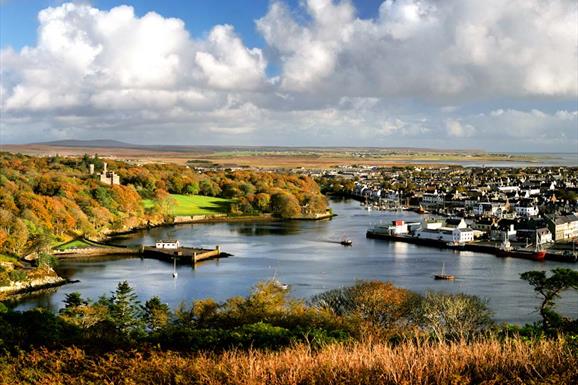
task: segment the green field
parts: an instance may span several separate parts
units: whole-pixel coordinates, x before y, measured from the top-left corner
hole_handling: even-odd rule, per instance
[[[189,195],[171,194],[171,196],[176,203],[172,209],[172,214],[176,216],[206,215],[223,214],[227,214],[232,200],[220,198],[196,195]],[[154,201],[146,198],[143,202],[145,209],[154,207]]]
[[[56,246],[55,249],[60,250],[64,250],[81,248],[98,247],[105,247],[105,246],[95,243],[89,241],[81,238],[78,238],[60,245]]]

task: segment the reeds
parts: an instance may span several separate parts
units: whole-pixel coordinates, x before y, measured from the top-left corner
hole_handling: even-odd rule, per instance
[[[332,344],[314,352],[303,344],[276,352],[251,350],[232,350],[222,353],[185,353],[156,351],[144,352],[117,352],[95,357],[87,356],[81,349],[71,348],[53,352],[39,350],[2,360],[0,370],[4,383],[72,384],[77,383],[140,384],[200,384],[217,385],[290,384],[294,385],[311,384],[496,384],[578,384],[578,356],[562,339],[534,341],[515,339],[503,341],[492,339],[475,342],[433,343],[417,344],[409,341],[396,346],[378,343]]]

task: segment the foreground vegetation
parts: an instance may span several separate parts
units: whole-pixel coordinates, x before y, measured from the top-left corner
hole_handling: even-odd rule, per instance
[[[266,385],[297,384],[481,384],[575,384],[578,380],[578,357],[575,350],[562,339],[528,342],[518,338],[501,341],[493,340],[470,342],[453,342],[416,344],[408,341],[395,346],[389,344],[370,342],[329,345],[314,351],[307,345],[301,344],[280,351],[234,350],[221,353],[201,353],[187,354],[154,350],[142,352],[113,352],[101,356],[87,354],[83,349],[71,348],[56,351],[38,350],[0,359],[0,376],[13,384],[27,383],[50,384],[94,383],[121,384],[261,384]]]
[[[556,269],[549,275],[543,272],[528,272],[521,275],[544,299],[540,306],[542,322],[522,327],[494,324],[485,302],[474,296],[431,292],[421,295],[380,281],[360,282],[352,287],[333,290],[317,295],[307,302],[293,299],[274,281],[259,283],[248,297],[234,297],[221,304],[209,299],[194,301],[191,306],[182,305],[172,311],[155,296],[142,305],[127,282],[120,282],[115,292],[94,301],[82,298],[77,292],[67,295],[64,308],[56,315],[40,309],[17,313],[0,306],[0,377],[7,383],[124,383],[176,384],[180,383],[233,384],[306,384],[447,383],[574,384],[578,379],[578,320],[568,319],[555,312],[555,299],[565,290],[578,289],[578,272],[568,269]]]

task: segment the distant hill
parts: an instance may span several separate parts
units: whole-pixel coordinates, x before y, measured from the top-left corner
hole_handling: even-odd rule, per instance
[[[67,147],[94,147],[129,148],[139,148],[144,146],[142,146],[128,143],[120,141],[107,139],[85,140],[79,140],[72,139],[68,140],[63,140],[33,143],[31,144],[40,145],[56,146]]]
[[[476,149],[445,149],[423,148],[401,147],[364,147],[330,146],[326,147],[320,146],[241,146],[219,145],[143,145],[135,144],[109,139],[83,140],[70,139],[37,143],[30,143],[33,145],[40,145],[60,147],[109,148],[144,149],[155,151],[166,152],[188,152],[193,151],[208,152],[235,151],[276,152],[310,151],[319,152],[331,152],[336,150],[354,152],[374,151],[403,153],[412,152],[446,153],[446,152],[461,153],[484,153],[487,151]]]

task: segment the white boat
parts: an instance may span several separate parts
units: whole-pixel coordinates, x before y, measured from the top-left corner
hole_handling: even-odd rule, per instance
[[[288,284],[283,282],[279,281],[275,272],[274,276],[273,277],[270,281],[273,285],[274,286],[282,290],[288,290],[289,286]]]

